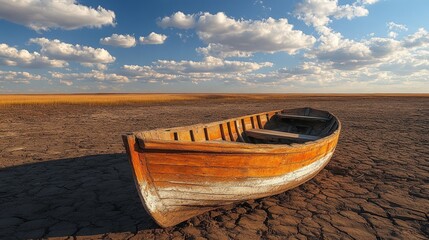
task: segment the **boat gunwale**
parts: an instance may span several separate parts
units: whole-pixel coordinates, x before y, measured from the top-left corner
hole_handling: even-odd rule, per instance
[[[158,128],[150,130],[133,132],[123,136],[134,136],[138,143],[139,148],[146,150],[160,150],[179,151],[202,152],[225,153],[239,153],[243,154],[260,153],[280,153],[294,153],[290,150],[297,150],[297,152],[307,151],[311,147],[319,147],[319,145],[326,145],[328,141],[333,140],[339,136],[342,126],[340,121],[337,116],[328,111],[319,110],[329,114],[338,124],[337,129],[329,134],[319,139],[302,143],[282,144],[251,143],[230,141],[221,140],[193,141],[163,140],[158,140],[142,137],[143,133],[169,130],[172,131],[189,130],[194,129],[197,127],[208,127],[224,123],[243,119],[244,118],[258,116],[264,114],[280,112],[284,110],[276,110],[272,111],[264,112],[213,122],[205,123],[201,123],[185,126],[169,128]]]
[[[123,135],[123,138],[131,166],[133,170],[133,177],[141,200],[145,209],[153,220],[159,225],[163,227],[173,226],[187,219],[179,216],[180,212],[170,212],[170,208],[161,200],[148,166],[147,154],[160,152],[165,153],[172,151],[181,153],[185,158],[187,154],[212,154],[218,157],[228,157],[229,154],[240,154],[248,156],[251,154],[270,155],[278,155],[283,154],[300,153],[312,150],[318,148],[322,151],[326,151],[322,158],[330,157],[317,170],[312,172],[302,181],[298,181],[280,190],[271,192],[270,195],[277,194],[302,184],[311,179],[329,163],[329,160],[335,150],[341,129],[341,123],[335,115],[327,111],[322,111],[330,114],[329,118],[334,122],[326,126],[333,127],[337,122],[337,129],[323,133],[327,135],[317,140],[300,143],[294,143],[290,145],[282,144],[260,144],[219,140],[195,141],[161,140],[155,140],[148,138],[143,138],[143,133],[148,132],[163,131],[167,129],[172,130],[191,130],[197,127],[212,126],[218,124],[250,117],[271,113],[281,112],[283,110],[278,110],[237,117],[220,121],[172,128],[161,128],[145,131],[140,131],[129,134]],[[217,204],[214,208],[201,206],[201,209],[190,211],[187,216],[194,216],[218,207]]]

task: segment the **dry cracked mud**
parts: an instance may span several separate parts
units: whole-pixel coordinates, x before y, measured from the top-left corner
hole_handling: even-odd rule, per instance
[[[114,106],[88,106],[68,105],[7,107],[0,110],[0,239],[34,239],[41,238],[66,239],[307,239],[429,239],[429,98],[421,97],[303,97],[280,100],[244,100],[236,102],[219,99],[168,103]],[[195,217],[174,227],[163,229],[158,227],[145,212],[135,189],[130,168],[120,137],[125,132],[177,126],[213,121],[262,111],[306,106],[327,110],[337,115],[343,123],[343,128],[337,149],[329,165],[312,180],[292,190],[275,196],[240,203]]]

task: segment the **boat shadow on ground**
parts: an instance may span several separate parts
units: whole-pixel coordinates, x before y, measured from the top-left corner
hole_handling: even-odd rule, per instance
[[[0,169],[0,238],[34,238],[72,236],[95,235],[114,232],[135,232],[146,229],[159,228],[145,211],[141,203],[136,190],[128,160],[126,154],[104,154],[56,160]]]

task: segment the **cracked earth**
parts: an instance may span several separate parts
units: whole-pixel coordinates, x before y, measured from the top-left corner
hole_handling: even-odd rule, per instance
[[[294,239],[429,239],[429,98],[421,97],[301,97],[274,101],[264,100],[244,100],[237,102],[219,99],[170,103],[115,106],[80,106],[66,105],[2,107],[0,113],[0,239],[36,239],[41,238],[66,239]],[[342,121],[343,128],[337,149],[329,165],[310,181],[290,191],[275,196],[240,203],[195,217],[174,227],[163,229],[158,227],[147,214],[141,204],[133,182],[131,170],[121,142],[121,134],[127,132],[194,124],[215,121],[270,110],[306,106],[331,111]]]

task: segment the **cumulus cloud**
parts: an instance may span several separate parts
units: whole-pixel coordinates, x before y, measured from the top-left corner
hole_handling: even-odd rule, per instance
[[[65,61],[61,60],[51,59],[46,56],[44,56],[37,52],[30,53],[30,52],[24,49],[20,50],[16,48],[3,43],[0,43],[0,64],[8,66],[31,67],[36,67],[34,68],[41,67],[39,68],[46,67],[64,67],[68,65]]]
[[[242,72],[251,72],[259,69],[265,67],[271,67],[273,64],[269,62],[258,63],[254,62],[230,61],[224,60],[219,58],[211,57],[207,57],[202,61],[198,62],[192,61],[176,61],[158,60],[156,63],[154,68],[158,71],[164,72],[175,73],[198,73],[200,72],[211,73]]]
[[[315,47],[305,54],[306,57],[329,65],[337,69],[347,70],[360,68],[366,66],[377,63],[387,58],[400,47],[400,43],[392,38],[398,36],[394,33],[389,34],[390,38],[376,38],[372,36],[371,40],[357,41],[345,38],[341,34],[331,29],[328,25],[332,20],[332,18],[339,19],[344,18],[351,19],[368,15],[367,5],[376,3],[378,0],[358,0],[350,4],[338,5],[338,0],[304,0],[297,5],[294,13],[297,18],[314,27],[320,35]],[[390,24],[393,28],[398,26]]]
[[[392,38],[396,38],[398,35],[398,33],[391,31],[388,33],[388,37]]]
[[[30,83],[30,81],[39,80],[43,79],[42,78],[42,76],[35,74],[31,74],[27,72],[3,71],[0,70],[0,82],[19,83]]]
[[[401,31],[408,31],[408,29],[405,25],[401,24],[398,24],[393,22],[389,22],[388,24],[387,22],[387,26],[390,31],[388,34],[388,36],[392,38],[396,38],[398,36],[398,32]]]
[[[214,15],[209,13],[204,13],[198,20],[197,34],[204,42],[209,43],[216,44],[221,47],[223,52],[229,52],[234,51],[251,53],[252,52],[267,52],[271,53],[281,51],[287,52],[292,54],[301,49],[311,47],[315,41],[314,37],[306,35],[301,31],[293,29],[293,25],[289,24],[287,19],[277,19],[270,18],[263,20],[236,20],[225,15],[221,12]]]
[[[50,72],[52,78],[59,79],[64,83],[69,82],[73,83],[75,81],[89,81],[102,82],[121,83],[125,83],[129,82],[129,81],[128,77],[121,75],[113,73],[105,73],[101,71],[93,70],[91,72],[81,73],[66,73],[54,72]]]
[[[180,75],[164,73],[160,73],[156,71],[150,66],[128,65],[124,65],[122,68],[123,71],[123,75],[127,76],[130,78],[134,79],[138,79],[150,82],[156,82],[169,81],[179,79]]]
[[[298,50],[308,48],[312,46],[316,40],[313,36],[306,35],[301,31],[293,29],[293,25],[288,23],[288,20],[283,18],[277,19],[270,18],[261,20],[245,20],[241,19],[237,20],[227,16],[223,11],[216,14],[206,13],[195,15],[184,15],[191,16],[195,20],[193,24],[189,24],[187,28],[195,28],[197,34],[201,40],[208,44],[208,47],[198,48],[197,51],[204,54],[219,57],[231,57],[229,56],[244,57],[250,56],[256,52],[272,53],[281,51],[291,54],[295,54]],[[178,12],[174,15],[183,13]],[[166,18],[171,19],[171,17],[166,17]]]
[[[400,42],[391,38],[383,38],[373,37],[368,40],[356,41],[344,38],[340,33],[332,31],[331,29],[325,27],[322,34],[319,39],[320,43],[317,48],[315,48],[306,54],[307,57],[331,64],[334,68],[346,70],[347,69],[356,69],[368,65],[377,63],[388,60],[392,55],[400,53],[402,49]]]
[[[207,47],[200,47],[196,49],[197,52],[206,56],[214,56],[222,58],[235,57],[251,57],[253,53],[254,52],[249,52],[236,50],[231,46],[226,46],[222,44],[210,43],[209,43]]]
[[[42,54],[54,59],[69,61],[73,61],[85,64],[104,64],[111,63],[115,61],[115,57],[111,56],[109,52],[102,48],[94,48],[87,46],[82,46],[78,44],[74,45],[67,43],[62,42],[57,39],[52,40],[45,38],[33,38],[28,42],[40,45]]]
[[[403,42],[404,47],[410,48],[417,47],[424,47],[429,46],[429,34],[424,28],[420,28],[417,32],[406,37]]]
[[[83,66],[89,68],[94,68],[98,70],[103,71],[108,69],[107,64],[97,63],[79,63]]]
[[[90,7],[79,4],[76,0],[17,0],[13,1],[7,0],[0,0],[0,18],[19,24],[26,26],[37,31],[59,28],[63,29],[70,30],[86,27],[101,27],[105,25],[115,25],[115,14],[113,11],[107,10],[99,6],[95,9]]]
[[[298,3],[294,13],[297,18],[304,21],[307,25],[311,25],[317,28],[318,27],[325,26],[329,24],[331,20],[330,17],[337,19],[345,18],[350,20],[357,17],[367,16],[369,12],[366,8],[366,5],[373,4],[377,2],[377,0],[359,0],[350,5],[351,4],[342,5],[338,5],[338,0],[305,0],[299,3]]]
[[[128,76],[131,78],[141,79],[149,81],[152,80],[178,80],[195,82],[213,80],[237,79],[244,74],[250,73],[265,67],[271,67],[272,63],[267,62],[259,63],[252,62],[230,61],[213,57],[207,57],[202,61],[197,62],[195,61],[175,61],[159,60],[155,62],[150,66],[128,65],[123,66],[124,75]]]
[[[175,13],[170,16],[167,16],[163,18],[157,22],[160,27],[165,28],[170,27],[182,29],[190,29],[194,27],[195,26],[196,16],[192,14],[185,14],[179,11]]]
[[[327,27],[323,27],[319,45],[315,48],[304,55],[306,58],[305,62],[294,68],[290,69],[285,68],[278,70],[277,74],[271,74],[270,76],[260,77],[264,82],[268,77],[280,84],[284,83],[303,84],[308,87],[313,84],[321,87],[332,88],[339,84],[347,87],[347,91],[367,91],[372,86],[379,86],[388,85],[390,90],[394,88],[398,91],[405,91],[400,87],[405,87],[406,84],[411,85],[420,86],[429,80],[427,76],[429,72],[429,33],[424,29],[420,29],[416,32],[399,40],[391,38],[373,37],[368,39],[356,40],[352,40],[345,38],[339,33],[333,31]],[[258,82],[258,78],[252,78],[252,81]],[[413,89],[407,88],[406,92]]]
[[[388,24],[387,22],[387,27],[388,25],[389,30],[395,30],[408,31],[408,27],[407,29],[406,25],[394,23],[395,22],[389,22]]]
[[[283,68],[278,70],[278,73],[283,74],[288,74],[292,76],[299,75],[313,75],[322,73],[323,70],[321,66],[316,63],[312,62],[303,62],[302,64],[296,67],[291,69]]]
[[[146,37],[141,36],[139,39],[140,43],[145,44],[163,44],[167,38],[167,36],[162,34],[158,34],[154,32],[152,32]]]
[[[369,65],[363,68],[346,70],[333,68],[331,64],[323,62],[306,61],[296,67],[289,69],[285,68],[270,72],[264,73],[252,73],[241,76],[245,79],[243,83],[258,89],[272,89],[272,91],[287,91],[291,92],[296,91],[301,92],[304,90],[310,92],[371,92],[375,90],[378,92],[395,90],[396,92],[419,91],[413,86],[424,86],[427,81],[427,74],[429,70],[424,70],[408,75],[400,75],[394,71],[380,69],[379,65]]]
[[[71,81],[63,80],[58,81],[62,84],[66,85],[67,86],[72,86],[73,84],[73,82]]]
[[[151,66],[128,65],[124,65],[122,69],[123,69],[123,75],[127,76],[132,79],[137,79],[140,81],[155,83],[160,83],[165,84],[172,81],[179,82],[191,82],[196,84],[200,82],[209,81],[216,81],[220,82],[224,81],[241,81],[245,80],[245,76],[248,74],[227,72],[226,73],[210,72],[192,72],[184,73],[180,72],[168,71],[160,69],[159,71]]]
[[[368,5],[373,4],[379,1],[380,0],[359,0],[356,2],[362,4],[366,5],[367,4]]]
[[[104,45],[109,45],[118,47],[127,48],[134,47],[136,44],[136,40],[134,36],[128,35],[112,34],[112,36],[100,39],[100,43]]]

